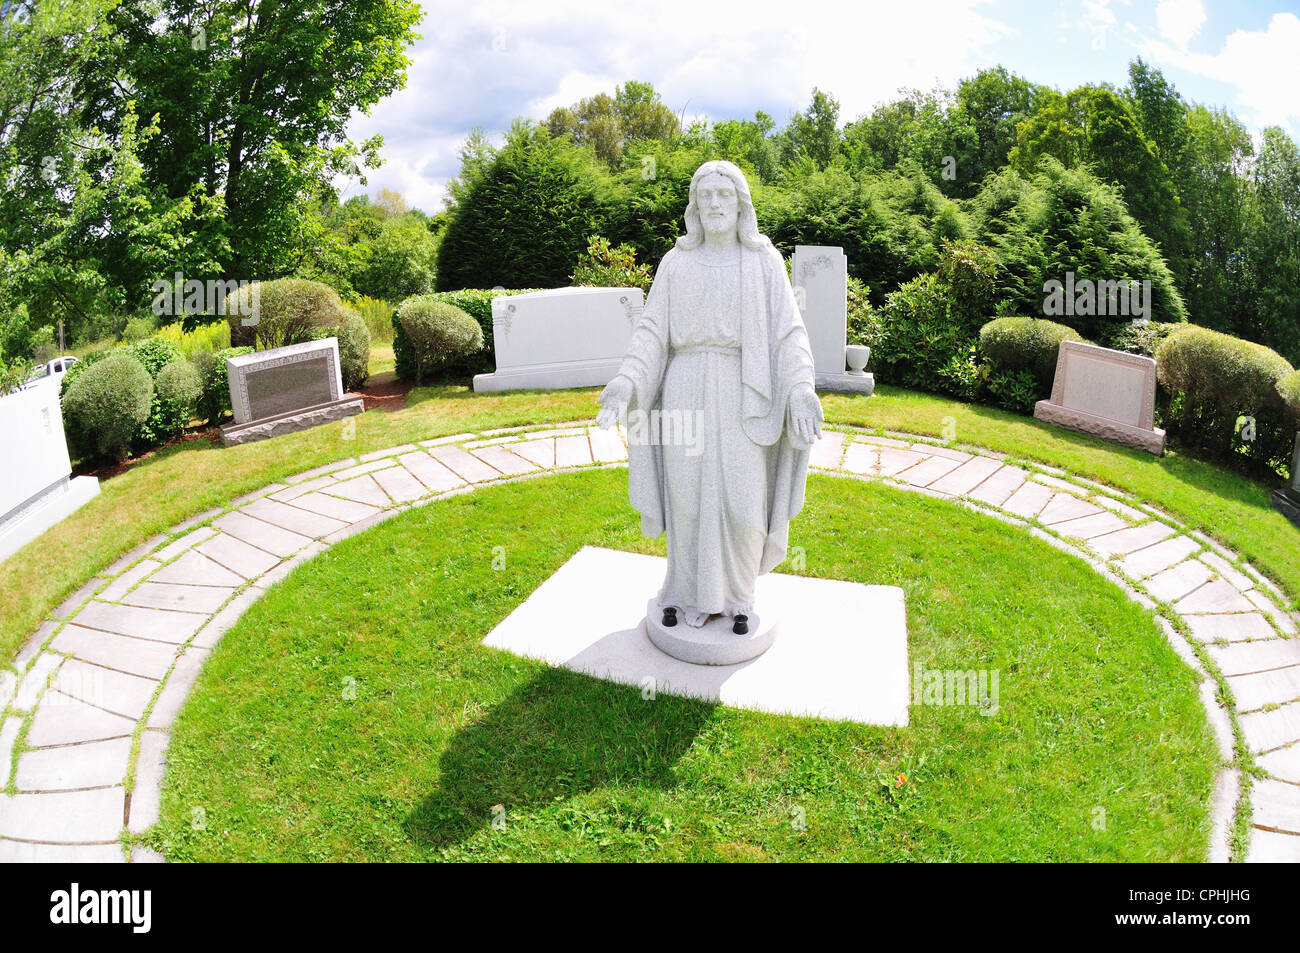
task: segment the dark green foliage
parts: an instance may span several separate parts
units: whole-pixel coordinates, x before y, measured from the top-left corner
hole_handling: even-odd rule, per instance
[[[437,281],[438,290],[503,286],[561,287],[567,285],[574,262],[592,234],[618,235],[627,199],[594,155],[564,139],[552,139],[544,128],[518,122],[511,130],[504,146],[470,184],[463,201],[459,202],[442,238],[438,252]]]
[[[1027,369],[1011,370],[995,370],[990,366],[986,366],[982,375],[983,386],[993,398],[995,403],[1006,410],[1027,415],[1032,414],[1037,401],[1045,399],[1050,391],[1045,391],[1037,376]]]
[[[1289,465],[1298,421],[1285,401],[1278,384],[1285,386],[1296,370],[1276,352],[1257,344],[1190,324],[1168,335],[1156,350],[1158,379],[1170,397],[1164,417],[1166,428],[1184,443],[1227,461],[1248,460],[1259,468],[1281,473]]]
[[[1169,334],[1178,329],[1187,326],[1183,323],[1169,323],[1152,321],[1144,324],[1137,322],[1114,326],[1108,337],[1098,343],[1110,348],[1154,358],[1157,347]]]
[[[783,252],[790,255],[796,245],[838,245],[845,249],[850,274],[872,285],[874,304],[881,304],[887,291],[937,266],[942,242],[964,238],[969,230],[963,213],[915,168],[908,175],[890,174],[855,179],[842,169],[835,168],[806,176],[794,190],[762,190],[756,197],[760,226]]]
[[[599,232],[617,241],[630,243],[634,246],[641,261],[656,265],[685,231],[683,213],[688,203],[690,182],[694,173],[703,162],[713,158],[724,158],[705,142],[687,140],[679,144],[644,142],[628,154],[626,171],[618,178],[627,200],[626,215],[611,221],[611,230]],[[756,193],[754,199],[761,218],[764,203]],[[758,184],[750,180],[751,192]]]
[[[976,239],[994,248],[1000,265],[995,297],[1016,313],[1042,315],[1071,326],[1089,339],[1106,339],[1112,325],[1127,323],[1129,316],[1045,314],[1045,281],[1065,282],[1069,271],[1076,281],[1150,281],[1149,319],[1160,321],[1185,321],[1185,307],[1170,272],[1156,248],[1127,211],[1117,191],[1082,168],[1068,169],[1051,156],[1044,156],[1030,181],[1010,169],[989,180],[973,202],[972,217]]]
[[[874,342],[881,337],[880,312],[870,304],[870,286],[850,275],[847,280],[846,298],[847,324],[847,343],[874,347]],[[787,267],[791,264],[787,258]]]
[[[137,358],[155,382],[150,413],[133,438],[133,444],[142,449],[164,442],[180,432],[188,422],[190,418],[183,405],[173,400],[166,403],[158,384],[160,375],[167,366],[184,361],[179,348],[172,342],[160,337],[151,337],[128,345],[123,350]],[[185,419],[178,422],[177,418],[183,414]]]
[[[873,365],[882,381],[972,400],[979,392],[979,372],[974,353],[980,329],[991,306],[991,294],[995,284],[996,264],[989,250],[970,241],[944,244],[939,270],[918,276],[887,296],[881,319],[879,340],[873,343]]]
[[[115,461],[124,458],[134,437],[150,417],[154,388],[150,374],[136,357],[125,350],[118,350],[93,364],[76,379],[63,396],[62,403],[66,431],[74,457],[99,456]]]
[[[124,350],[136,357],[155,380],[163,368],[182,357],[180,350],[172,341],[159,337],[152,337],[129,344]]]

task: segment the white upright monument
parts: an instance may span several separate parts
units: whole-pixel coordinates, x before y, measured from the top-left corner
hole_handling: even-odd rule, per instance
[[[635,323],[643,305],[644,293],[635,287],[572,287],[496,297],[492,304],[495,371],[474,376],[473,387],[476,392],[527,389],[576,388],[607,384],[617,373]]]
[[[871,351],[864,346],[847,346],[847,258],[841,248],[825,246],[796,246],[792,264],[792,281],[808,335],[815,366],[817,390],[868,395],[874,393],[874,376],[864,371]]]
[[[4,559],[99,493],[99,482],[95,477],[85,476],[73,478],[61,413],[59,380],[35,383],[23,390],[0,398],[0,446],[6,448],[9,460],[0,471],[0,560]]]

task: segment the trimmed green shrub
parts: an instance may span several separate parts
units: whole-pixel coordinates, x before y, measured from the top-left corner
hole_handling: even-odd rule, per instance
[[[62,395],[66,395],[71,386],[80,375],[84,373],[97,362],[115,353],[121,353],[121,348],[107,348],[89,352],[75,364],[68,368],[63,377],[60,384]]]
[[[492,314],[492,301],[496,296],[521,294],[533,289],[491,289],[463,289],[458,291],[440,292],[425,296],[429,300],[441,301],[452,305],[467,313],[477,321],[483,334],[483,345],[480,350],[463,358],[449,362],[440,368],[443,373],[464,376],[491,372],[494,368],[494,348]],[[398,317],[398,310],[394,307],[391,318],[395,364],[395,376],[400,380],[413,380],[416,374],[414,353],[410,341]]]
[[[1083,337],[1070,327],[1045,320],[1026,317],[1002,317],[989,322],[982,327],[980,333],[980,349],[982,356],[990,361],[995,372],[1029,371],[1040,387],[1045,385],[1049,392],[1054,378],[1060,344],[1066,340],[1082,341]]]
[[[174,419],[182,410],[177,407],[165,407],[158,386],[158,377],[167,366],[185,360],[178,345],[164,338],[156,336],[127,345],[123,350],[137,358],[151,376],[155,385],[149,417],[141,426],[133,438],[133,443],[141,449],[162,443],[179,433],[188,422],[188,416],[178,427]]]
[[[415,296],[405,300],[398,308],[398,318],[408,338],[414,358],[416,384],[422,384],[424,370],[479,351],[483,345],[483,333],[475,319],[464,311],[446,302],[436,300],[430,296]]]
[[[337,336],[342,379],[345,392],[363,386],[369,375],[369,361],[371,337],[365,320],[361,314],[350,308],[345,308],[345,323],[338,331]]]
[[[202,392],[198,373],[190,361],[181,358],[170,363],[160,371],[155,380],[155,399],[158,409],[156,419],[152,416],[149,424],[153,424],[153,438],[162,443],[183,432],[195,414],[196,405]]]
[[[124,458],[133,438],[150,416],[154,387],[150,374],[134,355],[124,350],[119,350],[94,363],[77,378],[64,396],[62,401],[66,432],[77,456],[99,455],[117,461]]]
[[[196,352],[192,359],[200,383],[200,396],[197,403],[197,416],[211,425],[217,425],[224,414],[231,411],[226,358],[253,352],[254,348],[245,346],[228,348],[215,352]]]
[[[1165,426],[1185,444],[1202,448],[1223,459],[1238,462],[1243,458],[1278,473],[1289,465],[1295,434],[1295,420],[1278,386],[1295,374],[1295,369],[1277,353],[1260,345],[1195,325],[1186,325],[1168,335],[1156,349],[1158,379],[1169,395]]]
[[[324,283],[298,278],[287,278],[266,282],[260,282],[246,290],[233,291],[226,299],[226,313],[231,332],[231,343],[238,346],[254,345],[259,349],[267,349],[309,341],[323,328],[331,329],[331,334],[343,326],[346,316],[344,305],[337,292]],[[256,294],[258,309],[255,325],[246,326],[248,303]]]
[[[1283,402],[1300,425],[1300,370],[1297,370],[1278,381],[1276,387]]]

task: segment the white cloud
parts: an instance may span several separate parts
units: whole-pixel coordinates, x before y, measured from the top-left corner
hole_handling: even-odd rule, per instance
[[[1117,31],[1118,23],[1116,12],[1109,7],[1111,0],[1083,0],[1082,6],[1084,11],[1080,24],[1081,28],[1092,34],[1093,39],[1092,43],[1093,49],[1102,49],[1109,34]]]
[[[1295,95],[1300,86],[1300,18],[1290,12],[1273,15],[1265,31],[1236,30],[1226,38],[1222,49],[1216,54],[1192,53],[1156,40],[1150,40],[1140,46],[1143,55],[1151,60],[1176,66],[1236,88],[1238,104],[1248,113],[1247,120],[1260,126],[1281,125],[1294,135],[1300,127],[1300,102]]]
[[[704,6],[690,0],[590,4],[590,0],[555,0],[526,4],[501,0],[428,0],[422,32],[426,38],[410,51],[409,87],[378,104],[369,117],[355,117],[349,131],[353,137],[384,133],[386,165],[371,174],[367,188],[350,187],[349,194],[385,187],[402,191],[409,203],[432,212],[440,208],[444,182],[458,171],[458,148],[475,124],[499,135],[517,114],[542,120],[550,110],[632,79],[650,81],[673,112],[717,118],[748,117],[761,108],[781,123],[808,104],[814,86],[833,94],[841,104],[841,121],[851,121],[894,95],[899,87],[949,87],[987,64],[986,49],[1015,30],[985,15],[989,0],[915,0],[900,4],[851,6],[820,0],[792,4],[785,0],[717,0]]]
[[[1157,28],[1163,37],[1180,49],[1185,49],[1190,41],[1200,30],[1206,20],[1206,13],[1200,0],[1160,0],[1157,6],[1156,13]]]

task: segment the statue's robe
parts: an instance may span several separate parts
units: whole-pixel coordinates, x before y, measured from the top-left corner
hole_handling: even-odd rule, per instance
[[[672,249],[661,261],[620,372],[634,383],[634,394],[628,405],[629,493],[632,505],[640,512],[643,535],[654,537],[667,532],[668,572],[658,602],[706,614],[752,612],[756,578],[786,558],[789,522],[803,506],[809,451],[785,426],[791,392],[799,383],[814,384],[814,367],[806,331],[781,256],[772,246],[756,250],[740,245],[738,260],[731,265],[707,264],[699,250]]]

